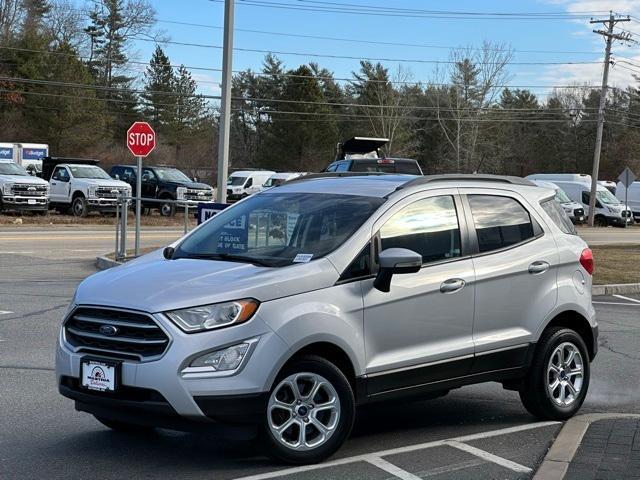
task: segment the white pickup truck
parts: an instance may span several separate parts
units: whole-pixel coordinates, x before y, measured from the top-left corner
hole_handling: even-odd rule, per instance
[[[5,210],[24,211],[28,210],[43,214],[47,214],[49,201],[49,184],[45,181],[39,178],[29,175],[25,168],[15,163],[0,161],[0,212]]]
[[[75,216],[84,217],[91,211],[97,211],[101,213],[110,212],[115,212],[118,196],[131,196],[131,187],[125,182],[113,179],[101,168],[97,166],[98,160],[89,160],[67,159],[70,163],[63,163],[60,159],[48,157],[43,162],[43,173],[51,172],[50,181],[51,195],[50,206],[63,212],[71,211]]]

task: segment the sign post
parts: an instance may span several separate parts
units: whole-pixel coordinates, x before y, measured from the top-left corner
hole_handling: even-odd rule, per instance
[[[137,167],[136,190],[135,200],[136,202],[135,257],[139,256],[140,246],[140,231],[142,183],[141,185],[142,169],[142,159],[150,154],[154,149],[156,145],[156,134],[152,127],[146,122],[136,122],[128,129],[126,141],[127,146],[133,155],[137,157]],[[127,208],[123,205],[123,215],[126,215]]]
[[[633,184],[636,179],[636,176],[632,170],[627,166],[624,171],[619,175],[618,179],[625,187],[625,203],[624,207],[626,211],[628,208],[628,190],[629,186]],[[624,225],[626,229],[628,221],[627,223],[626,219]],[[631,211],[631,215],[633,219],[633,211]]]

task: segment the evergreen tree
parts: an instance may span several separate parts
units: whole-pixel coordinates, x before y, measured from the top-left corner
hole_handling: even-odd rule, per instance
[[[175,112],[174,103],[177,98],[173,94],[175,82],[175,75],[170,63],[169,59],[160,46],[157,46],[146,69],[144,76],[144,93],[142,97],[145,102],[144,111],[145,115],[151,119],[152,125],[158,134],[164,135],[174,120]]]

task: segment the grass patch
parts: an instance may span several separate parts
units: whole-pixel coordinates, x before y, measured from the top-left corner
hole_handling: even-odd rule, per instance
[[[640,283],[640,246],[632,245],[614,245],[609,246],[591,246],[595,259],[594,285],[634,283]]]

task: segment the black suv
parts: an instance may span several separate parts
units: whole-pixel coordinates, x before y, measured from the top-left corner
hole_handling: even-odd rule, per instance
[[[389,141],[385,138],[353,137],[337,145],[336,160],[323,171],[328,172],[374,172],[400,174],[424,175],[417,161],[413,159],[397,158],[387,158],[381,155],[380,149]]]
[[[213,201],[213,188],[206,184],[193,181],[181,171],[173,167],[163,166],[147,166],[142,169],[142,198],[169,200],[177,200],[192,207],[197,207],[197,203]],[[110,175],[131,185],[134,195],[136,191],[136,177],[137,167],[132,165],[116,165],[111,168]],[[171,216],[175,214],[176,204],[171,202],[163,203],[143,201],[143,208],[157,208],[162,216]]]

